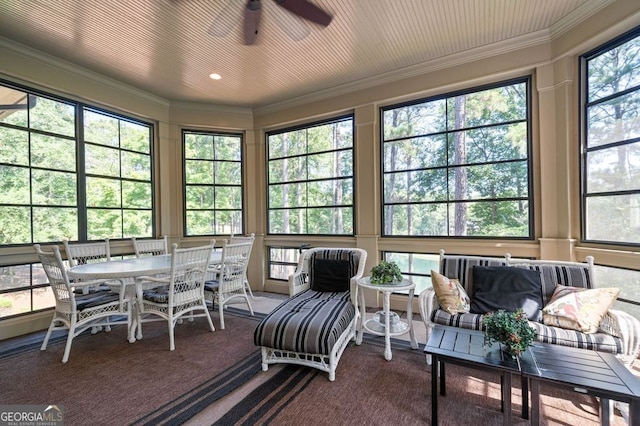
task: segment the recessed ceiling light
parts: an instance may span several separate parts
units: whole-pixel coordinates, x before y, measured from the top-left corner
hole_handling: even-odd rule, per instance
[[[210,78],[216,80],[220,80],[222,78],[221,75],[220,75],[216,73],[213,73],[209,75]]]

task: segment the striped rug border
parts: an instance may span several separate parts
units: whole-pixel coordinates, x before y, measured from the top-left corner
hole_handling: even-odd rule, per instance
[[[328,374],[319,370],[298,365],[287,364],[271,378],[251,392],[214,423],[213,426],[249,426],[257,424],[264,425],[270,424],[287,405],[292,400],[305,390],[312,380],[319,375]],[[412,349],[408,341],[392,338],[391,342],[393,351],[409,352],[419,356],[424,356],[421,349]],[[363,337],[363,344],[379,347],[385,347],[384,336],[375,336],[366,333]],[[349,345],[355,345],[352,341]]]
[[[177,397],[172,401],[160,407],[130,424],[131,425],[147,425],[182,424],[219,399],[229,394],[253,378],[261,369],[261,351],[255,351],[228,370],[208,380]]]

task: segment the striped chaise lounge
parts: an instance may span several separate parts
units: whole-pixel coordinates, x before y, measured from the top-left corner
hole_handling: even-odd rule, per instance
[[[266,372],[269,364],[280,363],[298,364],[315,368],[329,373],[329,380],[334,381],[338,362],[349,341],[355,338],[356,324],[359,316],[354,307],[354,302],[356,281],[363,276],[367,254],[365,250],[353,248],[312,248],[302,253],[296,271],[289,277],[290,299],[286,300],[265,317],[256,328],[254,334],[254,342],[262,350],[262,369]]]
[[[440,273],[449,278],[458,279],[470,298],[473,298],[473,278],[472,274],[474,266],[501,266],[516,267],[539,271],[542,288],[542,307],[549,303],[557,284],[589,289],[596,288],[594,284],[594,259],[590,255],[586,259],[586,263],[555,261],[512,259],[509,253],[502,258],[456,255],[446,255],[442,249],[440,255]],[[580,331],[547,325],[542,322],[530,321],[530,325],[537,331],[537,341],[587,349],[602,351],[616,354],[619,359],[628,366],[634,361],[640,350],[640,322],[634,317],[620,310],[610,309],[603,319],[597,332],[587,334]],[[428,338],[434,325],[438,324],[478,330],[482,329],[482,315],[473,313],[451,314],[440,307],[432,287],[423,291],[419,297],[419,305],[426,328]],[[430,364],[430,356],[426,360]]]

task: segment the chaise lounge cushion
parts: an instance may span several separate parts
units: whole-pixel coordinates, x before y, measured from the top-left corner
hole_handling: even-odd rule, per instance
[[[523,310],[529,320],[538,321],[542,319],[541,310],[543,306],[541,276],[540,271],[504,266],[489,267],[479,266],[473,266],[473,294],[471,298],[471,313],[482,314],[496,311],[500,309],[511,312],[515,312],[519,309]]]
[[[355,309],[350,300],[350,292],[319,292],[309,289],[298,294],[284,302],[271,312],[257,327],[254,334],[254,341],[256,345],[281,350],[314,354],[329,355],[337,340],[347,328],[355,317]]]

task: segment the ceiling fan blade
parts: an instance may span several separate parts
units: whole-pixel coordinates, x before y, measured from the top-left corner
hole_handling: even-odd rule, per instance
[[[0,111],[15,110],[25,110],[30,109],[36,106],[37,102],[37,97],[33,95],[28,95],[27,99],[23,99],[26,103],[6,104],[0,105]]]
[[[303,18],[323,26],[328,26],[332,20],[332,16],[314,4],[307,0],[274,0],[278,5],[286,9],[292,13]]]
[[[251,45],[255,43],[256,37],[258,33],[258,28],[260,19],[261,9],[259,0],[248,0],[245,10],[244,17],[244,45]]]
[[[237,6],[234,1],[227,0],[227,2],[220,11],[214,18],[207,32],[214,37],[224,37],[230,34],[232,29],[237,23],[237,17],[233,10]]]
[[[293,41],[300,41],[307,37],[310,33],[310,28],[306,21],[291,13],[287,10],[283,8],[273,8],[271,10],[278,25]]]

